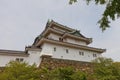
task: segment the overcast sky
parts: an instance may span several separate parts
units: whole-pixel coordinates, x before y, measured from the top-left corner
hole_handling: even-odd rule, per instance
[[[107,49],[107,52],[103,54],[103,56],[112,58],[113,59],[116,61],[120,61],[120,19],[117,20],[111,23],[111,28],[108,29],[104,32],[102,32],[97,23],[97,22],[101,17],[102,13],[104,9],[104,6],[97,6],[92,3],[88,6],[87,6],[85,2],[82,2],[82,0],[75,4],[71,5],[68,4],[68,0],[0,0],[0,49],[17,50],[24,50],[25,46],[31,45],[36,37],[43,31],[48,20],[48,19],[52,20],[51,19],[61,24],[80,30],[81,33],[87,37],[93,38],[93,42],[90,46],[96,47],[99,48],[103,48]]]

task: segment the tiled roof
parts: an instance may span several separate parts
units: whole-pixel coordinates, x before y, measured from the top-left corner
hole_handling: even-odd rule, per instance
[[[61,27],[65,28],[71,31],[75,31],[75,29],[69,27],[61,24],[57,22],[56,22],[53,20],[52,20],[48,22],[47,23],[46,27],[47,26],[46,28],[52,25],[52,24],[57,25]]]
[[[79,37],[87,38],[81,34],[80,31],[76,30],[68,33]]]
[[[53,24],[58,26],[62,28],[68,29],[70,31],[68,32],[62,32],[64,35],[66,33],[79,37],[85,38],[88,39],[86,37],[81,34],[79,30],[76,30],[72,28],[62,25],[52,20],[47,22],[45,30],[38,36],[35,38],[33,45],[35,45],[43,36],[44,38],[43,34],[48,30],[50,30],[47,28],[50,28]],[[62,31],[59,31],[55,29],[54,30],[60,32]]]
[[[10,50],[0,50],[0,55],[4,55],[15,56],[28,56],[29,54],[24,51],[20,51]]]

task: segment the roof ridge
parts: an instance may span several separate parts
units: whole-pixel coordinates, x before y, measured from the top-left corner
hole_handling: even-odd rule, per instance
[[[48,24],[53,23],[57,24],[65,28],[66,28],[73,30],[77,30],[70,27],[63,25],[53,20],[52,20],[48,22]]]

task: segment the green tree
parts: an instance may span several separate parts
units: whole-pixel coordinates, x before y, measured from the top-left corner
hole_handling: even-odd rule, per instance
[[[88,80],[86,78],[86,74],[85,73],[80,71],[76,71],[72,68],[71,67],[67,67],[65,68],[58,68],[52,71],[52,73],[51,80]]]
[[[100,29],[101,27],[102,31],[107,30],[105,29],[110,27],[109,22],[110,24],[110,19],[114,21],[115,19],[120,17],[120,0],[84,0],[85,1],[89,4],[91,1],[94,1],[96,3],[94,4],[101,5],[105,5],[106,7],[102,15],[102,17],[98,22],[100,25]],[[71,4],[76,2],[79,0],[70,0],[69,3]]]
[[[45,68],[40,69],[40,77],[41,75],[40,80],[87,80],[86,75],[84,72],[79,71],[75,71],[73,68],[69,67],[62,67],[61,69],[61,67],[53,69],[54,70],[50,70],[44,67]]]
[[[0,80],[86,80],[86,74],[84,72],[76,71],[72,68],[70,67],[60,68],[62,67],[56,68],[52,70],[46,67],[41,68],[39,69],[35,67],[37,66],[33,65],[32,66],[27,64],[28,63],[21,62],[23,63],[19,62],[13,61],[8,64],[7,65],[1,72],[0,75]]]
[[[92,73],[94,73],[94,77],[98,80],[119,80],[120,78],[120,68],[118,66],[114,65],[114,63],[112,59],[108,58],[99,58],[93,61],[94,67],[93,68],[94,72]]]
[[[0,76],[0,80],[40,80],[39,71],[36,67],[37,66],[33,65],[31,66],[26,63],[22,62],[23,63],[13,61],[11,62],[7,65],[3,71],[4,72],[1,72]]]
[[[40,80],[52,80],[52,78],[54,74],[52,74],[52,70],[47,69],[49,68],[43,67],[40,69],[40,75],[39,73],[40,77]]]
[[[53,75],[52,73],[53,77],[53,79],[62,80],[72,80],[71,77],[71,76],[74,72],[72,68],[71,67],[68,67],[64,68],[58,68],[52,71]]]
[[[71,75],[72,80],[87,80],[86,74],[85,73],[80,71],[76,71],[75,73]]]

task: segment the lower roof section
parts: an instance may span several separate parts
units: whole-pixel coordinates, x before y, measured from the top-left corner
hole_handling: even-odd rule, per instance
[[[0,50],[0,55],[11,56],[15,56],[24,57],[28,57],[30,55],[24,51],[20,51],[10,50]]]
[[[86,50],[92,51],[100,53],[102,53],[106,51],[106,49],[95,48],[81,45],[74,44],[66,42],[63,42],[51,39],[43,38],[38,42],[39,43],[35,46],[39,46],[45,43],[49,43],[59,45],[70,47],[81,49]]]

